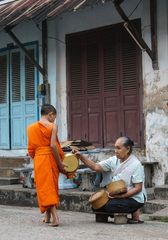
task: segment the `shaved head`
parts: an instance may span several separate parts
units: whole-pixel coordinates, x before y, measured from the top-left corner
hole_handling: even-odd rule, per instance
[[[41,114],[42,116],[47,115],[50,113],[52,113],[56,115],[56,111],[55,107],[49,104],[44,104],[41,109]]]

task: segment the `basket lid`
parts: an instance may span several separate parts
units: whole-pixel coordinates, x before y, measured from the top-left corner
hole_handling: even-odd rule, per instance
[[[117,180],[119,181],[115,181],[110,183],[106,186],[107,190],[110,194],[110,195],[114,194],[125,193],[127,191],[127,187],[125,182],[122,180]]]

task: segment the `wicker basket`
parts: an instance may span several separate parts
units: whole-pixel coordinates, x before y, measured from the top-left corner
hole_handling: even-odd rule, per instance
[[[91,204],[93,209],[99,209],[105,205],[108,201],[109,200],[107,191],[103,189],[102,189],[100,190],[99,190],[92,194],[89,199],[89,203]]]

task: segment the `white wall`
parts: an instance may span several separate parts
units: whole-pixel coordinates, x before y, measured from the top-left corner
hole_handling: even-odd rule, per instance
[[[158,9],[157,14],[158,14],[157,23],[158,32],[157,36],[158,40],[158,50],[159,70],[153,70],[151,66],[151,62],[149,58],[145,56],[143,59],[143,71],[144,93],[144,107],[143,105],[146,127],[146,132],[145,136],[146,140],[146,153],[148,161],[158,161],[159,164],[155,172],[154,179],[154,184],[160,185],[164,183],[164,173],[168,171],[168,104],[168,41],[168,0],[163,0],[161,1],[157,1],[158,5]],[[144,31],[144,37],[148,42],[149,36],[146,27],[146,31]],[[144,8],[147,8],[147,3],[144,3]]]

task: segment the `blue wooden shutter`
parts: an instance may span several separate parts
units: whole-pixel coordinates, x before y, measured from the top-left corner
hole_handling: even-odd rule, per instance
[[[0,98],[0,148],[3,149],[8,149],[10,148],[9,139],[9,110],[8,91],[8,55],[5,53],[1,53],[0,58]]]
[[[22,148],[23,144],[23,120],[22,122],[23,114],[22,97],[21,78],[21,53],[17,50],[11,52],[11,75],[10,73],[11,81],[11,128],[11,145],[12,149],[15,149]]]
[[[37,71],[33,64],[29,60],[24,53],[18,50],[16,50],[11,53],[11,145],[12,149],[27,148],[27,126],[31,123],[36,121],[38,116],[37,105]],[[35,48],[31,46],[28,47],[29,54],[33,57],[35,57]]]
[[[24,115],[23,119],[24,123],[23,122],[24,128],[24,147],[27,147],[27,127],[29,124],[34,122],[37,121],[38,114],[37,111],[37,84],[38,86],[37,77],[37,70],[34,66],[25,55],[24,57],[24,69],[25,73],[24,74],[25,79],[24,90]],[[34,48],[29,48],[31,49],[28,49],[30,55],[31,55],[34,59],[36,55],[34,54],[36,53]]]

